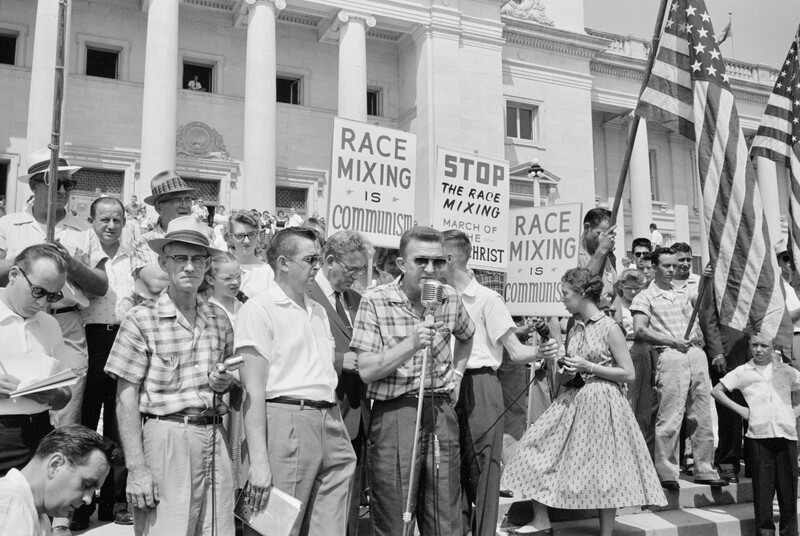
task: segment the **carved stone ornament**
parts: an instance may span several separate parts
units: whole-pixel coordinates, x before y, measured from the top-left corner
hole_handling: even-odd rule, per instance
[[[554,22],[546,15],[545,8],[541,0],[509,0],[501,7],[501,13],[508,16],[519,19],[532,21],[545,26],[554,26]]]
[[[214,129],[202,122],[192,122],[180,128],[177,134],[177,156],[201,158],[224,161],[233,161],[225,146],[222,136]]]

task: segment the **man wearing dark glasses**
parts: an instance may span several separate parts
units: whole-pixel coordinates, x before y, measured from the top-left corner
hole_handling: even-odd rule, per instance
[[[446,263],[441,232],[429,227],[412,227],[401,236],[396,264],[403,273],[397,281],[368,290],[363,296],[356,318],[351,346],[358,354],[358,368],[361,379],[368,383],[368,397],[374,399],[367,445],[367,465],[372,494],[371,514],[376,536],[399,535],[403,533],[403,519],[412,470],[415,470],[414,497],[410,510],[422,535],[453,535],[462,533],[460,486],[459,427],[455,410],[460,384],[472,347],[472,339],[475,327],[462,302],[451,287],[444,286],[444,300],[433,311],[433,319],[425,319],[430,313],[422,303],[422,290],[426,282],[439,280]],[[418,448],[422,455],[412,462],[419,388],[422,381],[426,390]],[[431,347],[426,375],[422,377],[422,360]],[[455,337],[453,353],[450,347],[451,335]]]
[[[640,237],[633,240],[631,248],[635,266],[639,271],[644,272],[645,266],[645,259],[649,259],[652,248],[650,240],[648,238]]]
[[[44,312],[46,304],[57,302],[64,297],[60,292],[67,278],[67,258],[53,245],[39,244],[24,249],[17,257],[8,273],[9,281],[7,287],[0,290],[0,397],[0,476],[4,475],[12,468],[20,468],[27,463],[42,438],[52,429],[48,411],[62,408],[70,400],[70,389],[66,387],[12,399],[8,396],[14,390],[50,376],[63,368],[64,344],[59,325],[55,319]]]

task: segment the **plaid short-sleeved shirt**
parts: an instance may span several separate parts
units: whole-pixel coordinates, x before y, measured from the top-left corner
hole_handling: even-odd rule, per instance
[[[633,299],[630,309],[631,314],[642,313],[648,316],[650,320],[649,327],[659,334],[674,337],[682,340],[684,336],[693,307],[691,301],[692,297],[696,296],[697,290],[685,287],[677,288],[673,284],[671,290],[661,290],[654,281]],[[702,346],[702,335],[697,324],[695,322],[690,339],[697,341]]]
[[[160,219],[153,230],[142,234],[134,243],[132,254],[132,265],[134,270],[138,270],[145,266],[158,264],[158,255],[149,247],[148,242],[154,239],[160,239],[166,237],[166,231],[160,226]]]
[[[189,325],[185,317],[179,313],[166,288],[158,297],[133,307],[128,313],[122,323],[105,368],[106,374],[140,385],[139,410],[143,413],[165,415],[187,411],[195,413],[213,408],[213,392],[210,387],[208,377],[215,364],[233,353],[233,328],[224,310],[197,296],[197,313],[194,327]]]
[[[396,281],[367,291],[363,297],[355,320],[351,348],[357,351],[376,353],[393,347],[412,335],[417,325],[423,321],[414,311],[410,302]],[[461,340],[469,340],[476,329],[463,304],[451,287],[444,286],[444,302],[435,310],[435,321],[445,323],[434,338],[433,351],[433,362],[428,364],[434,391],[448,392],[455,388],[452,376],[452,356],[450,348],[450,334]],[[390,400],[406,394],[415,392],[419,389],[423,355],[428,349],[422,349],[389,376],[368,385],[367,396],[379,400]]]

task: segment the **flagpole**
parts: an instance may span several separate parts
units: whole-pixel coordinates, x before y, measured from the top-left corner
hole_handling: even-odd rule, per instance
[[[56,200],[58,188],[58,167],[60,155],[61,121],[61,115],[64,90],[64,76],[66,25],[67,0],[59,0],[57,48],[55,70],[54,99],[52,123],[51,142],[49,146],[51,153],[50,165],[48,175],[49,180],[48,187],[48,197],[46,227],[46,241],[52,244],[55,240],[54,236],[56,221]]]

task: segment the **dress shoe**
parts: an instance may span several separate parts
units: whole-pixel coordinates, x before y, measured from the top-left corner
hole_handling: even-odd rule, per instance
[[[667,481],[661,481],[661,485],[663,489],[676,491],[680,489],[680,485],[677,481],[673,480],[669,480]]]
[[[725,465],[720,465],[719,470],[720,477],[725,480],[729,483],[739,483],[739,480],[737,474],[730,465],[724,464]]]
[[[729,485],[728,481],[722,478],[715,479],[695,479],[694,482],[695,484],[708,485],[712,487],[723,487]]]
[[[125,510],[119,510],[114,515],[114,523],[118,525],[133,525],[133,514]]]
[[[499,496],[505,498],[510,498],[514,496],[514,492],[510,490],[504,489],[506,490],[500,490],[499,492]]]

